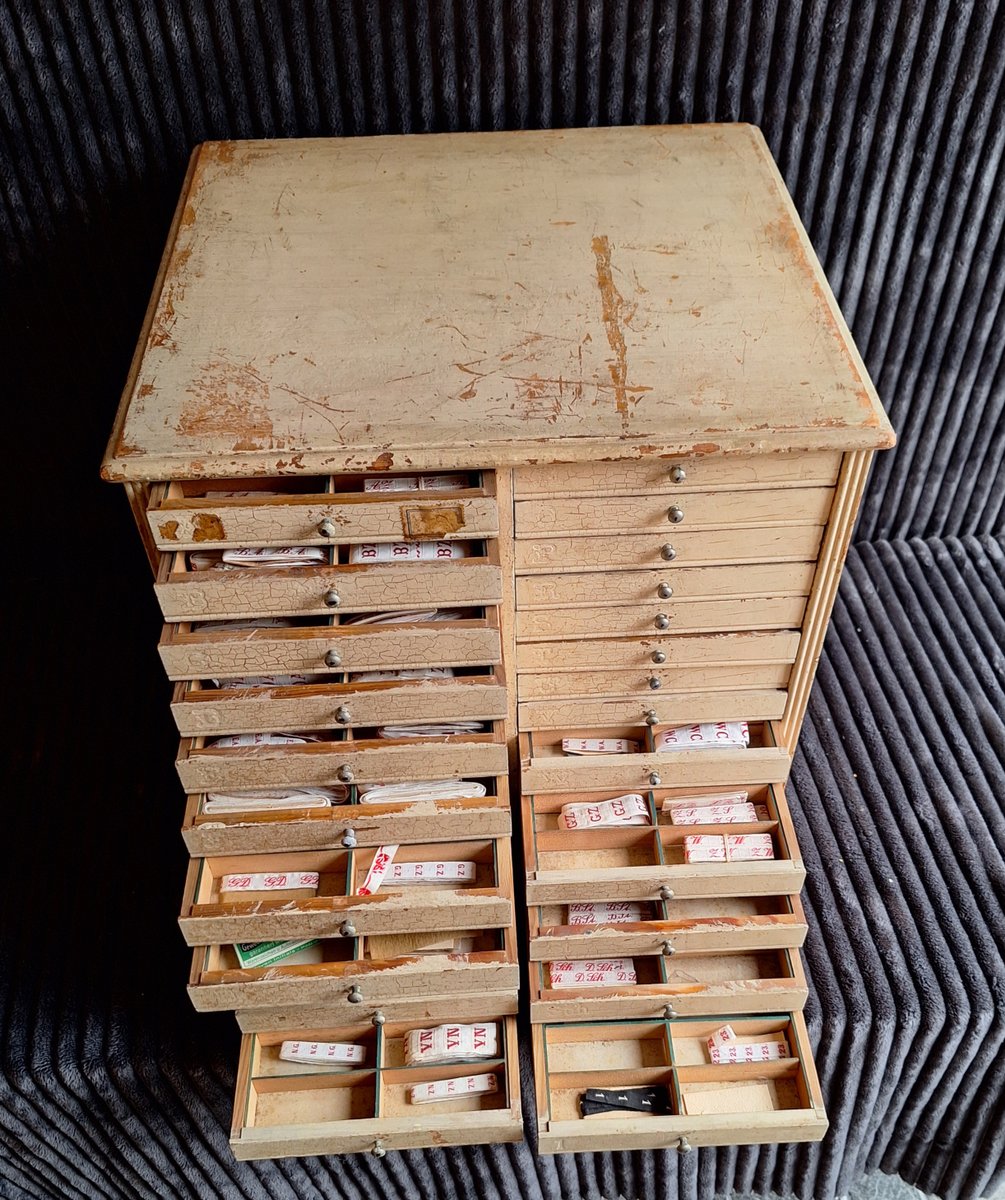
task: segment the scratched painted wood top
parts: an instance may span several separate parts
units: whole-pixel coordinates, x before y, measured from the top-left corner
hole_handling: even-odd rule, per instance
[[[105,463],[106,478],[141,479],[320,471],[484,466],[703,452],[889,446],[892,431],[761,135],[751,126],[717,125],[205,144],[195,152]]]

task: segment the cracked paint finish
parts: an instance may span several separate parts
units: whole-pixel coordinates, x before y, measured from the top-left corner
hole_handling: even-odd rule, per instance
[[[623,668],[633,665],[652,666],[651,654],[657,649],[665,654],[667,666],[710,664],[749,663],[753,661],[794,662],[800,638],[796,631],[749,631],[732,633],[694,634],[682,639],[668,634],[643,638],[592,639],[588,642],[557,642],[519,643],[517,651],[517,665],[520,672]]]

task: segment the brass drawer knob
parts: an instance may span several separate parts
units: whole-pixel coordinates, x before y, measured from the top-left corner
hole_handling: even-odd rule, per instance
[[[659,787],[661,784],[661,777],[656,771],[649,773],[648,780],[650,785],[654,787]]]
[[[342,848],[351,849],[356,848],[358,844],[356,836],[352,829],[347,829],[345,832],[341,841]]]
[[[335,608],[339,606],[341,601],[339,593],[335,589],[330,589],[323,594],[323,603],[330,608]]]
[[[354,773],[352,769],[349,765],[343,765],[337,769],[337,777],[341,782],[350,783],[354,781]]]
[[[326,517],[317,525],[317,530],[320,536],[331,539],[335,537],[337,531],[334,523],[331,519]]]
[[[668,599],[672,597],[673,593],[673,587],[668,583],[660,583],[657,589],[657,597],[663,599]]]
[[[357,933],[356,927],[350,921],[346,921],[341,924],[339,931],[340,936],[347,937],[356,937]]]
[[[679,1153],[687,1153],[691,1151],[692,1147],[689,1141],[685,1135],[681,1135],[677,1147]]]
[[[656,664],[661,664],[665,663],[667,657],[665,652],[661,650],[655,650],[651,656],[651,661]]]
[[[660,630],[665,630],[669,628],[670,624],[670,619],[668,615],[660,612],[654,619],[654,626]]]
[[[346,706],[342,705],[335,711],[335,719],[339,724],[346,725],[350,724],[352,719],[350,711]]]
[[[661,900],[666,901],[670,900],[674,898],[674,891],[668,885],[662,885],[659,889],[658,895]]]
[[[658,716],[654,710],[647,710],[645,717],[645,723],[650,726],[654,726],[659,723]]]
[[[678,465],[672,468],[670,472],[670,477],[671,481],[677,484],[684,483],[687,477],[686,471],[682,466]]]
[[[659,690],[662,686],[661,680],[656,676],[651,676],[648,680],[648,685],[651,690]]]
[[[354,984],[350,989],[347,996],[348,1003],[355,1004],[362,1003],[363,999],[363,995],[358,985]]]
[[[329,667],[337,667],[341,666],[342,660],[339,653],[333,649],[330,649],[324,656],[324,663]]]
[[[661,954],[666,957],[672,957],[677,951],[670,941],[664,941],[661,950]]]
[[[684,519],[684,513],[683,509],[676,505],[672,505],[668,510],[668,520],[672,523],[676,524],[681,523]]]
[[[672,544],[667,543],[662,546],[660,553],[662,558],[667,561],[673,561],[677,556],[677,552]]]

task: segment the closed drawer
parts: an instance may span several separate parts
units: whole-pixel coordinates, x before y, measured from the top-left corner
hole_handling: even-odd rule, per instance
[[[822,537],[823,526],[815,523],[786,526],[690,530],[668,524],[665,532],[659,535],[653,533],[575,537],[566,535],[554,537],[528,537],[515,541],[515,567],[518,574],[655,568],[672,561],[682,567],[815,560]]]
[[[258,1010],[260,1021],[268,1021],[275,1009],[317,1010],[322,1020],[350,1021],[432,1015],[456,1017],[453,1000],[464,995],[484,1011],[490,994],[495,1005],[498,993],[518,990],[519,980],[515,933],[512,929],[462,930],[455,934],[430,934],[423,939],[428,945],[456,943],[472,949],[409,953],[392,958],[380,958],[380,938],[372,950],[369,938],[326,939],[311,950],[316,962],[286,965],[281,961],[267,967],[241,968],[230,944],[195,948],[188,990],[197,1011]]]
[[[801,626],[807,598],[800,596],[783,596],[699,601],[652,600],[643,605],[624,607],[603,606],[540,610],[518,610],[515,618],[518,641],[570,641],[643,636],[656,632],[689,633],[767,629],[796,629]]]
[[[437,1066],[407,1067],[404,1061],[404,1038],[409,1029],[430,1027],[430,1022],[390,1022],[376,1027],[370,1024],[246,1034],[242,1041],[231,1136],[231,1149],[238,1160],[369,1152],[514,1141],[523,1139],[516,1026],[514,1017],[501,1017],[490,1008],[479,1019],[496,1023],[498,1057]],[[294,1037],[301,1041],[343,1042],[365,1046],[366,1058],[361,1068],[328,1073],[323,1067],[299,1066],[279,1060],[280,1043]],[[409,1095],[412,1086],[442,1079],[462,1079],[478,1073],[496,1076],[496,1091],[427,1104],[410,1104]]]
[[[744,599],[761,596],[808,596],[816,568],[815,562],[754,563],[736,566],[684,567],[668,562],[663,569],[607,571],[523,576],[516,579],[516,599],[518,610],[631,605],[649,603],[671,599],[676,603],[729,598]]]
[[[697,491],[678,494],[586,497],[517,500],[515,504],[515,534],[518,539],[560,536],[588,536],[611,533],[637,534],[647,531],[658,533],[674,530],[753,528],[779,526],[825,525],[833,499],[833,487],[802,487],[743,491]]]
[[[526,794],[553,792],[566,793],[612,789],[635,792],[668,786],[681,787],[753,786],[786,780],[792,758],[778,742],[771,721],[750,725],[750,744],[746,749],[655,752],[654,733],[659,734],[659,727],[631,725],[595,728],[533,731],[521,734],[522,787]],[[579,756],[564,755],[561,744],[563,738],[626,738],[641,747],[637,753]]]
[[[374,849],[316,851],[276,855],[250,855],[195,858],[190,865],[179,924],[190,946],[305,938],[352,938],[377,934],[500,928],[512,923],[512,873],[508,838],[458,843],[431,843],[398,847],[394,862],[461,861],[476,864],[471,881],[401,886],[384,885],[373,895],[357,895],[373,859]],[[274,874],[295,871],[318,872],[320,881],[315,896],[278,892],[221,893],[221,881],[230,874],[267,873]]]
[[[248,546],[321,545],[379,541],[465,539],[498,535],[498,511],[494,493],[494,475],[486,473],[483,485],[442,492],[365,492],[363,475],[301,481],[270,480],[251,483],[228,481],[175,482],[152,489],[147,515],[154,542],[161,550]],[[306,486],[318,487],[318,491],[284,490]]]
[[[582,913],[570,909],[568,904],[550,904],[529,908],[529,956],[532,963],[568,959],[578,960],[627,957],[700,952],[737,953],[801,947],[807,934],[806,918],[798,894],[760,897],[708,897],[643,902],[637,921],[582,925]]]
[[[523,672],[518,676],[518,691],[520,702],[571,698],[637,698],[705,693],[733,692],[785,688],[791,672],[791,664],[786,662],[658,666],[636,651],[637,642],[631,649],[633,657],[640,660],[640,666],[627,670],[605,669],[601,671],[573,670],[537,673]],[[649,662],[648,670],[641,662]]]
[[[750,631],[741,633],[669,636],[664,634],[632,639],[602,639],[574,642],[520,643],[517,648],[517,663],[521,683],[525,672],[564,672],[587,671],[595,674],[601,671],[659,667],[671,673],[678,667],[700,668],[722,666],[750,666],[754,664],[790,664],[795,661],[800,639],[797,631]],[[598,686],[607,687],[606,683],[598,680]]]
[[[389,723],[433,721],[442,719],[486,721],[506,716],[507,694],[500,667],[486,667],[470,675],[396,682],[338,682],[281,687],[226,688],[207,687],[197,680],[177,683],[171,707],[179,732],[185,736],[248,733],[267,729],[272,732],[335,728],[357,728]]]
[[[833,452],[798,452],[745,456],[683,456],[603,463],[597,462],[550,465],[544,468],[518,467],[514,472],[514,494],[520,498],[538,496],[612,496],[654,492],[682,492],[715,488],[756,489],[781,485],[834,485],[838,475],[842,454]]]
[[[334,611],[352,613],[419,609],[450,606],[476,607],[500,603],[503,582],[494,543],[485,555],[442,561],[354,565],[348,564],[293,569],[189,570],[185,553],[162,554],[154,590],[167,621],[190,621],[269,616],[326,616]]]
[[[388,740],[372,737],[357,738],[354,731],[326,736],[327,740],[292,745],[232,747],[205,746],[205,738],[182,739],[176,767],[183,786],[188,793],[279,787],[286,784],[324,787],[338,782],[358,784],[408,782],[417,778],[438,779],[475,779],[503,774],[507,767],[508,755],[500,721],[492,724],[490,733],[453,735],[443,738],[407,738]]]
[[[316,849],[340,845],[348,847],[446,840],[456,841],[510,836],[511,814],[506,775],[480,779],[489,792],[485,797],[445,800],[432,799],[388,804],[359,803],[357,790],[352,788],[355,801],[326,808],[251,813],[247,812],[206,813],[204,794],[189,795],[182,835],[191,855],[253,854]]]
[[[169,680],[202,679],[253,674],[323,674],[445,666],[493,665],[501,661],[499,630],[487,619],[385,625],[268,627],[248,630],[195,631],[186,623],[165,625],[158,647]]]
[[[582,793],[535,796],[525,794],[523,804],[528,904],[604,901],[653,901],[728,896],[745,897],[772,894],[798,894],[806,877],[782,785],[744,787],[752,804],[764,810],[764,819],[750,823],[723,825],[674,825],[662,804],[671,791],[644,792],[651,825],[573,830],[558,827],[558,816],[562,806],[583,801]],[[686,863],[684,838],[694,835],[724,836],[728,835],[768,835],[774,857],[755,861]],[[595,792],[588,799],[597,803],[613,798],[617,793]]]
[[[557,971],[565,965],[566,971],[553,980],[552,963],[532,963],[529,971],[531,1019],[534,1023],[557,1021],[585,1021],[632,1018],[674,1018],[680,1016],[734,1015],[803,1010],[808,992],[806,978],[797,949],[730,952],[658,954],[619,960],[553,960]],[[588,982],[602,977],[603,969],[625,961],[630,964],[626,982],[597,986]],[[567,987],[569,978],[580,981]]]
[[[638,696],[620,696],[591,699],[561,699],[520,703],[519,708],[519,725],[522,730],[564,729],[577,722],[593,725],[603,725],[652,721],[661,725],[675,725],[723,720],[778,720],[784,715],[788,697],[787,691],[742,689],[736,691],[665,693],[640,688]]]
[[[710,1064],[706,1039],[726,1021],[726,1015],[659,1021],[631,1021],[536,1025],[533,1032],[540,1151],[547,1153],[579,1151],[644,1149],[820,1140],[828,1125],[802,1013],[788,1013],[751,1017],[727,1016],[739,1043],[779,1041],[783,1057],[766,1063]],[[670,1115],[614,1114],[583,1120],[579,1101],[587,1088],[617,1089],[642,1086],[664,1087]]]

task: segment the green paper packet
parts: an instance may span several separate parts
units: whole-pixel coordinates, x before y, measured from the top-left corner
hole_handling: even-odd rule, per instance
[[[248,943],[234,944],[234,950],[241,968],[253,968],[269,966],[303,950],[318,944],[318,938],[307,940],[275,941],[256,943]]]

